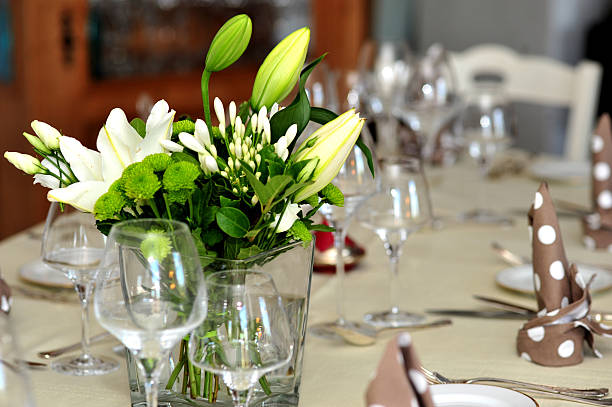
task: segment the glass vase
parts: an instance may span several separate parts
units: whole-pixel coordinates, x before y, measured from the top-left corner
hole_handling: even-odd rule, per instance
[[[295,242],[240,260],[209,257],[200,257],[204,273],[234,269],[259,269],[271,274],[275,284],[284,302],[294,340],[294,350],[292,360],[287,366],[269,373],[256,385],[250,406],[298,406],[304,346],[306,333],[312,271],[313,267],[314,241],[306,246],[301,242]],[[185,353],[180,344],[172,353],[160,380],[159,405],[168,407],[191,406],[232,406],[231,398],[222,380],[204,372],[191,371],[188,365],[181,365],[180,360]],[[127,352],[127,360],[132,406],[145,406],[144,395],[144,383],[129,352]],[[198,386],[206,389],[203,394],[192,395],[189,386],[190,374],[208,385]]]

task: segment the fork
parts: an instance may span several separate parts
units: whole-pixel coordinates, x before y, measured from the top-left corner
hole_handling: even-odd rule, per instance
[[[432,372],[421,365],[421,370],[427,379],[432,384],[449,384],[460,383],[469,384],[481,382],[504,384],[513,389],[527,390],[550,396],[557,396],[570,397],[578,400],[573,401],[592,401],[605,402],[597,405],[612,405],[612,398],[604,399],[608,392],[608,388],[590,389],[577,389],[564,387],[552,386],[531,383],[514,380],[489,377],[479,377],[467,379],[450,379],[437,372]]]

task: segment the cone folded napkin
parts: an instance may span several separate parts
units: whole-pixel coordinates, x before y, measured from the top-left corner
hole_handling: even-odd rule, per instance
[[[612,173],[611,169],[612,163],[612,131],[609,114],[603,114],[600,119],[596,130],[591,141],[592,165],[592,199],[594,212],[584,217],[583,222],[583,241],[586,246],[591,249],[607,249],[612,252]]]
[[[593,333],[612,337],[612,328],[591,320],[589,316],[591,301],[589,290],[590,283],[583,280],[574,264],[569,264],[566,257],[556,213],[547,185],[543,182],[540,186],[528,215],[530,231],[532,237],[533,277],[539,312],[538,315],[523,325],[517,336],[517,350],[520,356],[529,361],[546,366],[566,366],[581,363],[583,359],[583,342],[586,341],[597,356],[601,357],[600,353],[593,348]]]
[[[412,346],[412,341],[409,333],[402,333],[390,341],[385,350],[374,377],[368,387],[366,394],[366,406],[371,407],[434,407],[426,377],[420,372],[420,363]]]

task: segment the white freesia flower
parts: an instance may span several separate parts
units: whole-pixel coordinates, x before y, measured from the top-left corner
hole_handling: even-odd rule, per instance
[[[203,120],[199,119],[197,119],[195,123],[195,129],[194,134],[206,147],[210,147],[211,145],[210,135],[206,124]],[[240,120],[239,116],[237,119]]]
[[[278,222],[278,226],[276,229],[276,233],[281,233],[286,231],[290,229],[295,221],[299,218],[297,215],[301,210],[298,204],[292,203],[286,206],[286,208],[282,215],[282,219],[279,221],[280,215],[276,213],[274,222],[271,223],[270,227],[275,228]]]
[[[223,105],[221,101],[218,97],[215,97],[213,104],[214,106],[214,110],[218,120],[219,124],[219,129],[223,134],[224,132],[225,131],[221,131],[221,128],[225,129],[225,114]]]
[[[177,143],[170,140],[161,140],[160,145],[166,150],[172,152],[182,152],[184,149],[184,147]]]
[[[86,212],[92,212],[95,203],[100,196],[106,192],[111,184],[121,176],[124,168],[133,163],[140,161],[148,155],[165,152],[162,141],[168,141],[172,132],[172,123],[175,113],[164,100],[160,100],[154,106],[146,122],[146,133],[144,140],[129,123],[123,110],[116,108],[111,111],[104,125],[98,134],[97,145],[98,152],[86,148],[77,141],[68,137],[61,137],[59,147],[70,167],[77,177],[79,181],[66,187],[54,189],[48,192],[48,199],[65,203]],[[38,176],[39,183],[50,185],[50,180]]]
[[[59,149],[59,138],[61,134],[58,130],[46,123],[38,120],[31,121],[31,126],[35,133],[48,148],[52,150],[55,150]]]
[[[190,134],[185,132],[181,132],[178,136],[180,141],[185,147],[198,153],[203,153],[206,151],[204,145],[194,136]]]

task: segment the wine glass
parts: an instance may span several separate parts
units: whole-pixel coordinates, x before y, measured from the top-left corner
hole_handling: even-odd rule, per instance
[[[438,134],[440,130],[450,119],[458,114],[461,106],[456,94],[456,81],[454,72],[446,51],[440,44],[433,44],[419,62],[414,74],[411,78],[406,90],[404,103],[400,115],[403,121],[408,124],[420,137],[421,151],[421,158],[427,162],[433,162],[438,142]]]
[[[102,270],[96,281],[97,287],[94,299],[94,309],[96,317],[102,326],[121,341],[131,352],[145,378],[146,403],[148,407],[156,407],[159,376],[171,349],[186,335],[203,321],[206,313],[206,290],[197,250],[188,227],[184,223],[162,219],[137,219],[114,224],[109,233]]]
[[[380,192],[367,199],[358,211],[358,220],[364,226],[374,231],[382,241],[390,262],[390,291],[391,309],[387,311],[370,313],[363,318],[366,322],[379,328],[409,326],[422,322],[425,317],[400,310],[399,303],[400,284],[399,283],[398,268],[402,245],[409,236],[426,225],[431,221],[430,206],[427,187],[420,160],[415,158],[384,160],[381,165],[382,187]]]
[[[99,270],[105,247],[105,237],[98,231],[92,214],[81,212],[71,207],[54,202],[50,206],[45,225],[42,242],[42,259],[45,264],[65,274],[72,282],[80,300],[82,325],[81,338],[81,354],[77,357],[70,356],[53,361],[50,366],[54,371],[65,374],[82,376],[87,375],[99,375],[108,373],[118,368],[118,363],[111,358],[94,356],[89,351],[89,302],[94,286],[94,281]]]
[[[7,315],[0,313],[0,406],[25,407],[34,407],[34,403],[26,368],[20,358],[22,356],[16,339],[11,321]]]
[[[250,400],[253,387],[266,373],[274,371],[289,363],[292,355],[294,340],[289,327],[289,322],[279,295],[270,275],[263,272],[247,269],[212,273],[205,279],[210,292],[207,320],[191,334],[189,345],[189,359],[197,366],[220,376],[230,391],[235,406],[247,406]]]
[[[331,227],[335,229],[333,233],[334,245],[336,252],[336,307],[337,317],[335,321],[316,324],[312,326],[311,331],[318,336],[333,336],[334,327],[352,328],[359,324],[346,320],[344,309],[344,277],[345,269],[343,256],[337,254],[345,252],[345,241],[348,229],[358,206],[369,196],[375,193],[378,188],[377,180],[371,174],[365,154],[355,145],[332,183],[344,193],[344,207],[325,204],[321,207],[320,212],[325,218]],[[362,132],[361,136],[367,138],[366,133]]]
[[[486,177],[496,154],[506,149],[512,144],[514,137],[514,123],[512,111],[503,89],[503,78],[498,75],[486,74],[477,74],[474,79],[474,90],[467,95],[465,107],[461,115],[462,141],[465,145],[467,154],[477,162],[481,178],[479,185],[478,201],[477,207],[460,215],[461,220],[480,223],[511,224],[513,219],[496,212],[489,208],[486,187]]]

